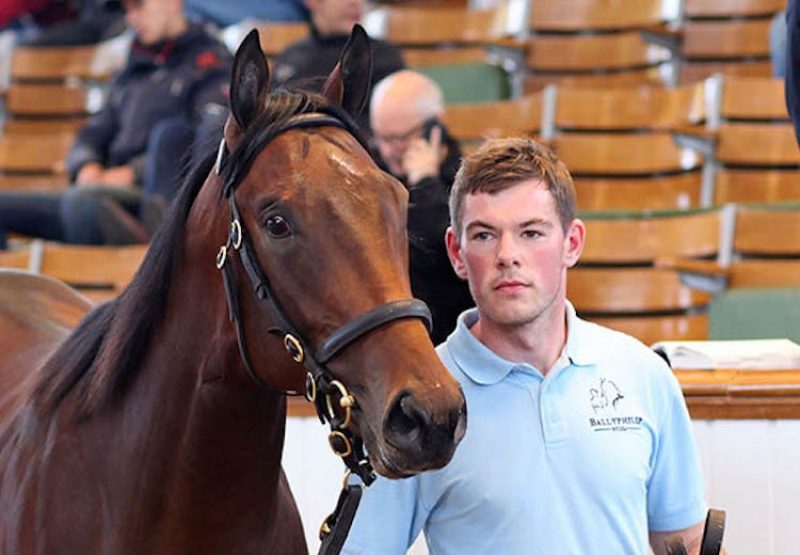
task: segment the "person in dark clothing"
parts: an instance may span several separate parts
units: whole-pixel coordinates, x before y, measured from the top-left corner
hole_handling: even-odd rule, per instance
[[[302,0],[224,0],[185,0],[185,11],[189,18],[205,22],[209,22],[221,28],[236,24],[247,18],[259,21],[279,21],[283,22],[296,21],[301,22],[307,20],[308,14]]]
[[[86,244],[145,242],[177,190],[182,160],[192,140],[198,141],[208,122],[216,122],[226,109],[226,94],[232,58],[225,46],[200,27],[190,25],[183,15],[181,0],[127,0],[127,18],[136,35],[126,66],[111,82],[105,106],[81,128],[67,157],[66,164],[72,186],[63,194],[0,193],[0,248],[4,247],[5,233],[10,231],[52,240]]]
[[[786,8],[786,38],[785,79],[784,83],[787,108],[792,119],[798,144],[800,145],[800,15],[798,11],[798,0],[788,0]]]
[[[276,84],[288,84],[313,91],[320,90],[325,78],[334,67],[355,23],[359,22],[363,14],[365,6],[365,0],[304,0],[310,14],[310,36],[289,46],[276,57],[274,68],[274,77]],[[383,41],[371,39],[372,55],[373,62],[371,83],[372,87],[390,74],[405,67],[401,54],[395,46]],[[357,119],[362,129],[369,130],[368,106]]]
[[[0,32],[9,29],[15,31],[17,44],[23,46],[45,47],[60,46],[74,46],[94,44],[117,36],[125,30],[125,14],[120,0],[1,0],[0,5]]]
[[[407,222],[409,241],[409,257],[411,284],[414,295],[429,304],[433,317],[432,340],[438,345],[454,330],[458,314],[474,305],[467,284],[454,273],[447,254],[444,239],[449,222],[448,198],[461,158],[461,151],[457,141],[450,137],[439,119],[444,110],[442,91],[436,83],[423,75],[409,70],[403,70],[393,74],[377,84],[373,92],[370,116],[375,147],[391,173],[405,184],[409,191],[409,202]]]

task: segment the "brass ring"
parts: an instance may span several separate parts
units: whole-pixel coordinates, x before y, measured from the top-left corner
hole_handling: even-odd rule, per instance
[[[312,403],[316,402],[317,394],[317,384],[311,372],[307,372],[306,376],[305,389],[304,395],[307,400]]]
[[[227,247],[224,245],[220,247],[220,249],[216,257],[216,265],[217,269],[221,270],[224,266],[227,258]]]
[[[338,427],[341,429],[347,429],[351,422],[352,413],[351,409],[355,404],[355,400],[349,393],[343,384],[337,380],[332,380],[329,384],[339,390],[340,396],[339,405],[344,411],[343,423]],[[329,416],[331,420],[335,419],[337,415],[336,411],[334,410],[330,394],[326,394],[326,404]]]
[[[287,351],[290,355],[293,360],[298,363],[302,363],[304,359],[304,352],[303,348],[301,344],[297,338],[290,334],[286,334],[284,337],[284,345]]]
[[[348,457],[352,452],[352,446],[348,438],[340,431],[334,429],[329,435],[329,444],[333,451],[336,455],[342,458]],[[343,452],[339,452],[334,445],[333,439],[338,437],[342,439],[347,449]]]
[[[240,223],[238,219],[234,219],[231,223],[231,228],[230,233],[231,235],[232,245],[235,250],[239,249],[242,243],[242,228]]]

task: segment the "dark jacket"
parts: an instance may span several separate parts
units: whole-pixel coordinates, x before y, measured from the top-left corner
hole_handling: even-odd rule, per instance
[[[444,139],[448,147],[448,154],[441,168],[439,176],[425,178],[410,188],[408,215],[409,257],[412,292],[428,304],[432,312],[434,325],[431,337],[435,344],[442,343],[454,329],[459,314],[474,305],[467,283],[456,276],[449,260],[445,246],[445,232],[449,224],[449,195],[461,158],[460,146],[447,135]]]
[[[319,91],[324,83],[325,79],[335,66],[349,35],[340,35],[323,38],[312,24],[310,36],[289,46],[276,57],[274,68],[274,78],[277,84],[289,85],[315,92]],[[379,40],[370,39],[372,49],[373,61],[371,81],[372,87],[388,75],[405,67],[401,54],[395,46]],[[369,103],[357,119],[362,129],[369,130]]]
[[[126,66],[111,82],[104,107],[81,128],[67,158],[67,168],[72,181],[85,163],[97,162],[106,167],[131,165],[140,184],[149,133],[155,124],[168,117],[183,116],[193,128],[208,119],[217,119],[225,108],[232,58],[225,46],[199,26],[192,26],[178,38],[147,48],[137,41],[133,43]]]
[[[797,0],[789,0],[787,4],[786,19],[787,33],[786,56],[785,94],[788,111],[792,119],[798,144],[800,144],[800,14],[798,10]]]

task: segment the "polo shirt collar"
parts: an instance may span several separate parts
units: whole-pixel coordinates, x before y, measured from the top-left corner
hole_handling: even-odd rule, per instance
[[[571,302],[566,301],[567,331],[567,340],[564,350],[572,365],[581,366],[592,365],[598,363],[598,355],[600,351],[600,346],[594,344],[593,339],[594,336],[588,328],[596,325],[579,318]]]
[[[533,368],[529,365],[509,361],[499,356],[482,343],[469,330],[478,321],[478,310],[474,308],[464,312],[459,316],[455,330],[446,343],[447,349],[461,370],[473,381],[482,385],[491,385],[501,382],[515,367]],[[582,340],[585,336],[585,326],[591,325],[578,318],[571,303],[567,301],[566,305],[567,325],[567,340],[564,353],[572,365],[580,366],[594,364],[597,359],[594,355],[595,349],[591,349],[591,343]]]

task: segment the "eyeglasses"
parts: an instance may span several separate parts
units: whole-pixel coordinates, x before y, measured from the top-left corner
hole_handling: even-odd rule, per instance
[[[428,120],[424,120],[405,132],[400,134],[386,135],[382,135],[377,133],[373,133],[373,141],[377,143],[392,144],[402,144],[407,142],[414,138],[425,126]]]

